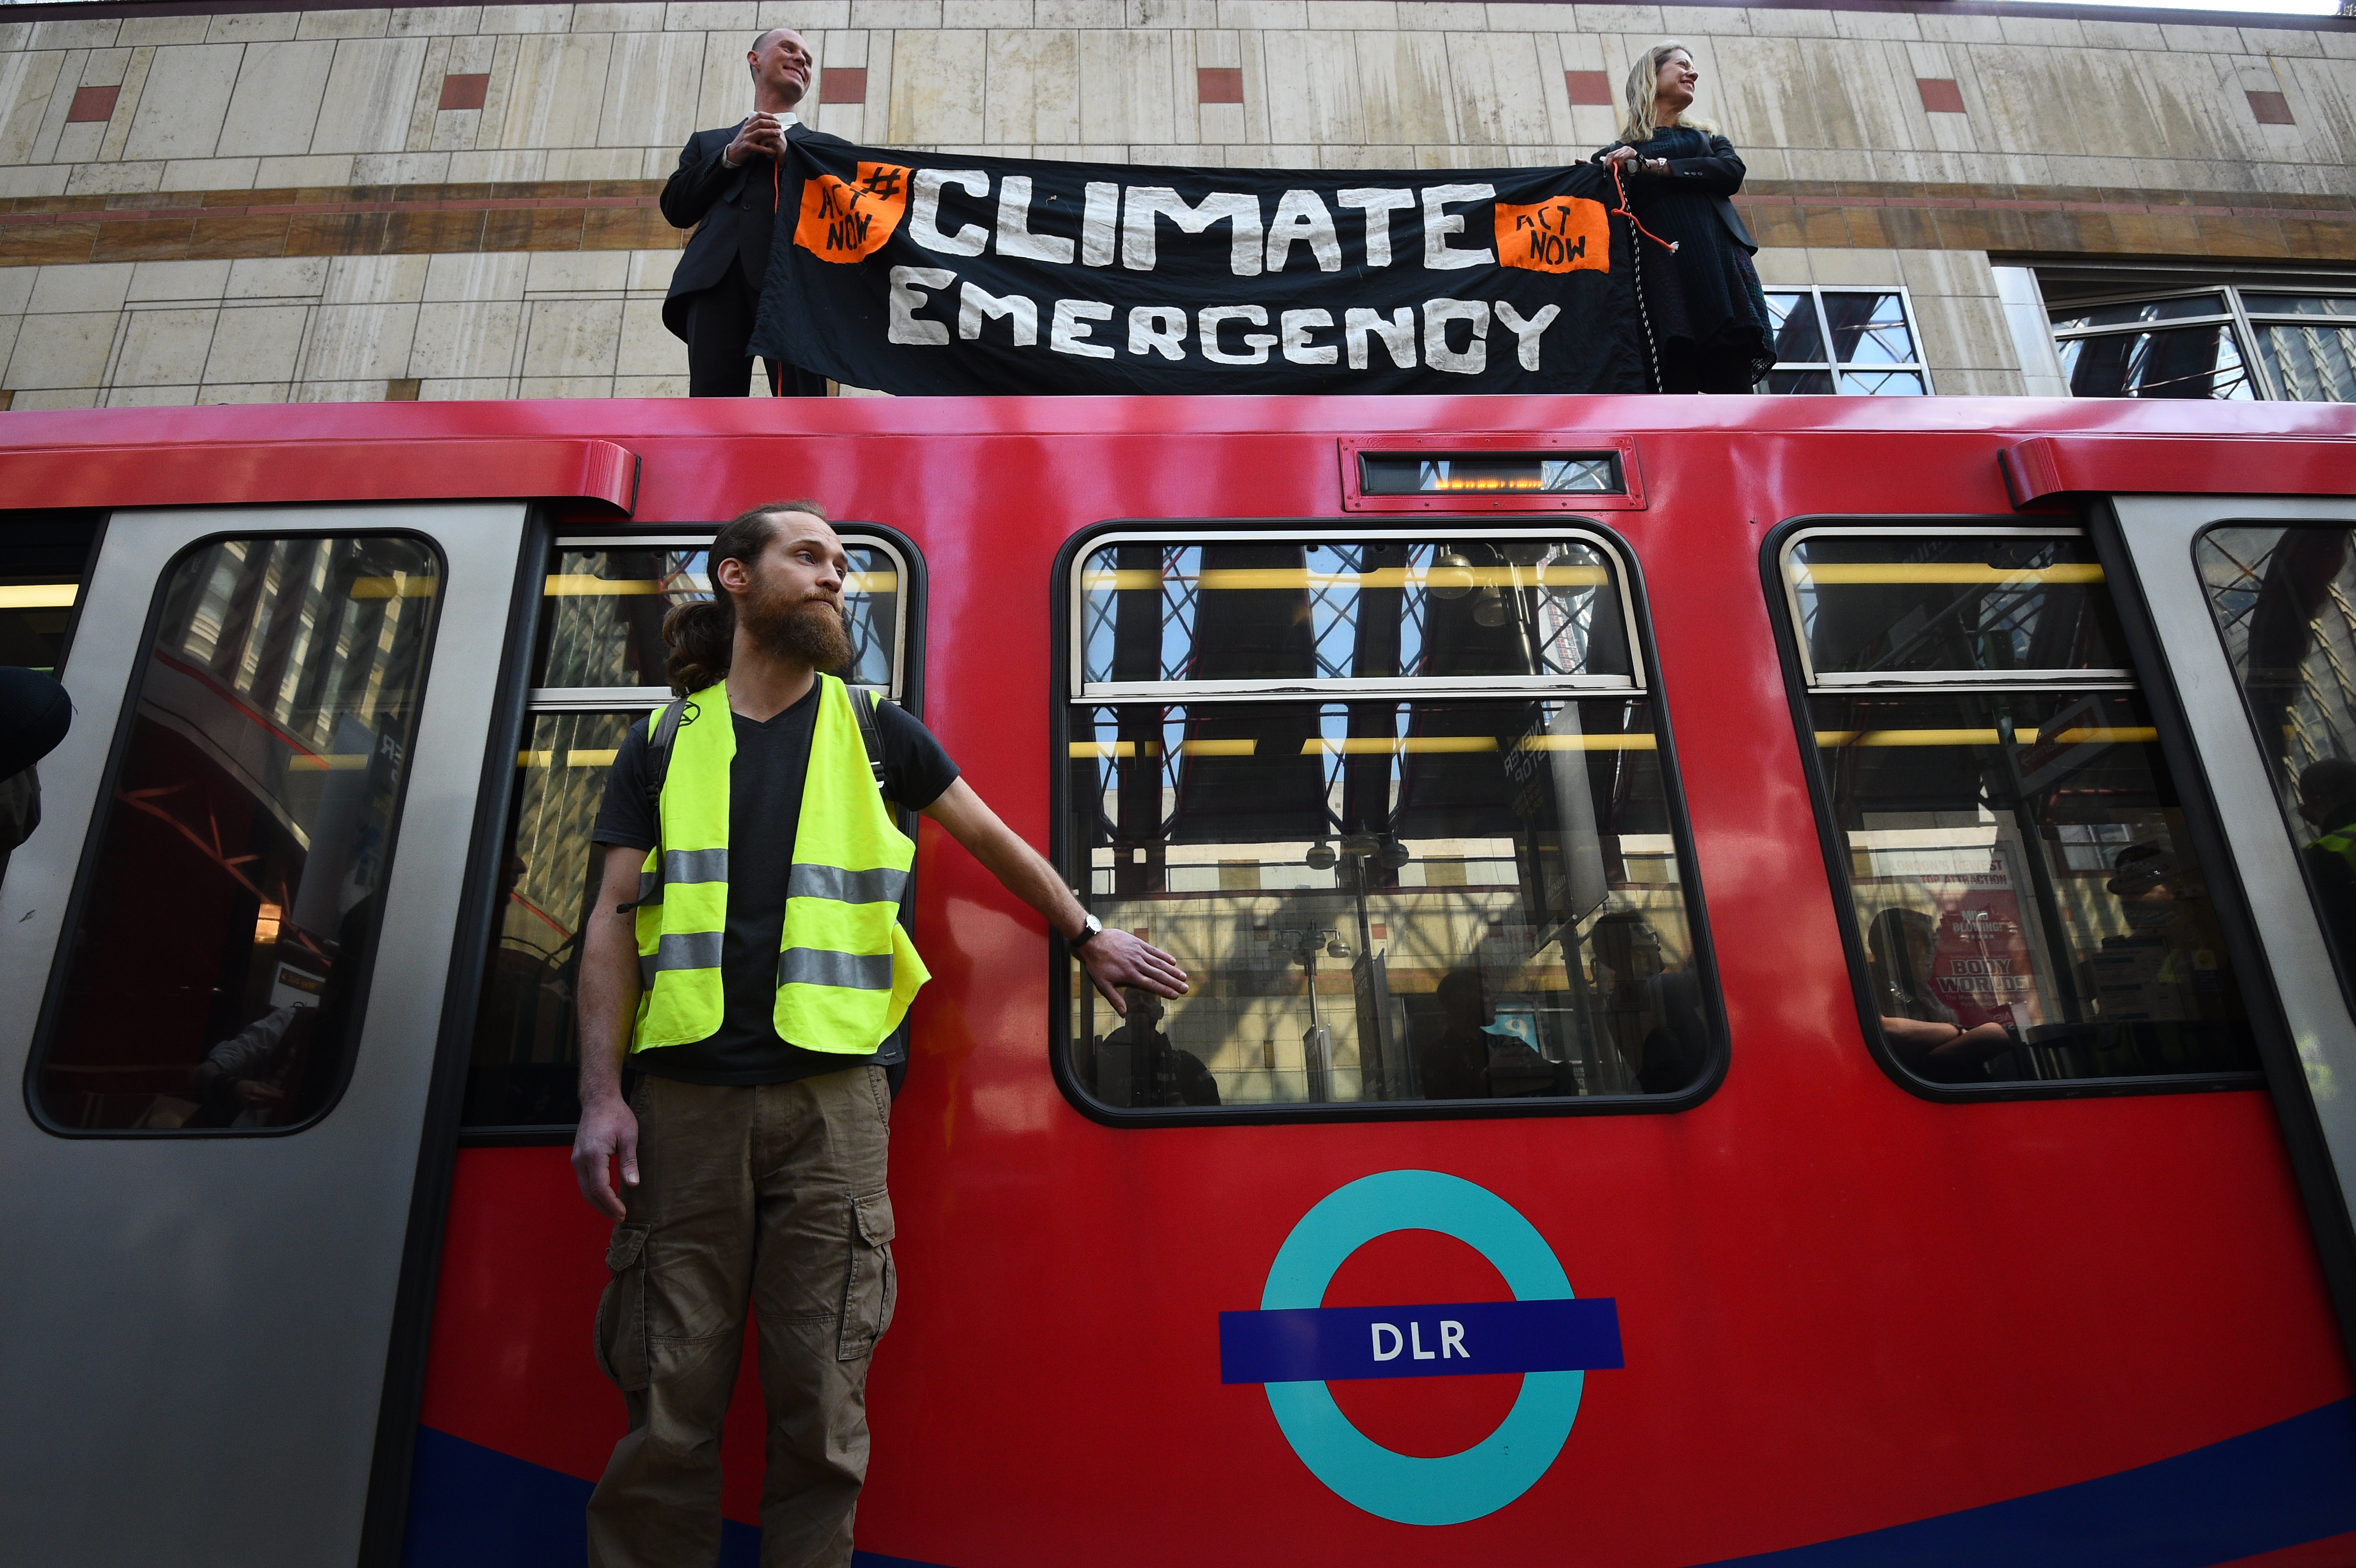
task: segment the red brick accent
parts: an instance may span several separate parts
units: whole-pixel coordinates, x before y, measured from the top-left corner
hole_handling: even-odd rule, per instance
[[[1234,68],[1198,68],[1198,101],[1205,104],[1226,103],[1241,104],[1244,100],[1241,69]]]
[[[821,73],[819,101],[821,104],[864,104],[867,93],[867,68],[837,67],[826,69]]]
[[[2245,95],[2255,120],[2262,124],[2294,124],[2295,120],[2286,95],[2280,92],[2248,91]]]
[[[1930,112],[1965,113],[1966,110],[1956,81],[1949,79],[1917,79],[1918,89],[1924,110]]]
[[[66,119],[66,123],[102,123],[111,120],[120,91],[119,86],[80,88],[74,94]]]
[[[476,74],[449,74],[444,76],[438,105],[439,111],[478,110],[484,107],[487,96],[488,79],[487,73]]]
[[[1565,74],[1569,103],[1573,105],[1586,105],[1611,106],[1615,101],[1608,72],[1592,70],[1567,70]]]

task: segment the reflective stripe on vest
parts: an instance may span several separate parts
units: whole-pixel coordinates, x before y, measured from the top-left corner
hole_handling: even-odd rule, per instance
[[[851,1055],[870,1054],[894,1030],[928,974],[896,917],[915,852],[878,795],[848,688],[836,677],[823,676],[789,876],[773,1022],[782,1039],[804,1049]],[[727,901],[729,773],[735,750],[723,682],[695,695],[677,731],[659,807],[663,845],[659,864],[651,850],[642,867],[637,934],[643,990],[632,1050],[700,1041],[718,1030],[725,1009],[720,966]]]

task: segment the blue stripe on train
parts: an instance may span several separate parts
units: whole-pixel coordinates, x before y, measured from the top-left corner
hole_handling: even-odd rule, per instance
[[[2356,1402],[2342,1400],[2289,1420],[2150,1465],[2059,1488],[1849,1537],[1723,1562],[1711,1568],[1872,1568],[1901,1562],[1912,1568],[1974,1568],[1998,1560],[2010,1568],[2075,1568],[2095,1562],[2148,1568],[2204,1568],[2356,1531]],[[584,1508],[592,1484],[427,1427],[419,1430],[404,1563],[406,1568],[576,1568],[585,1557]],[[732,1521],[724,1525],[720,1568],[755,1568],[760,1531]],[[854,1568],[931,1568],[919,1562],[861,1552]]]

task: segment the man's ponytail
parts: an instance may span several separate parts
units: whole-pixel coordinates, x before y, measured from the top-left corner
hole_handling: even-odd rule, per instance
[[[813,500],[798,499],[769,503],[748,510],[728,523],[715,535],[707,555],[707,570],[711,573],[712,599],[685,602],[669,610],[663,622],[663,636],[669,648],[666,670],[675,695],[683,697],[718,683],[729,674],[737,617],[734,599],[717,581],[717,571],[723,560],[740,560],[755,571],[759,556],[776,534],[776,516],[798,512],[828,520],[822,506]]]

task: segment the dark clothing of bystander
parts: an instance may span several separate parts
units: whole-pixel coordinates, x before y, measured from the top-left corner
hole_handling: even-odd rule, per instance
[[[1749,393],[1775,361],[1767,304],[1751,256],[1758,247],[1730,199],[1740,188],[1747,171],[1726,137],[1685,126],[1661,128],[1635,149],[1643,159],[1666,159],[1666,174],[1622,173],[1630,207],[1647,229],[1678,247],[1674,253],[1639,235],[1644,300],[1658,350],[1660,392]],[[1601,159],[1626,142],[1616,142],[1595,155]]]

